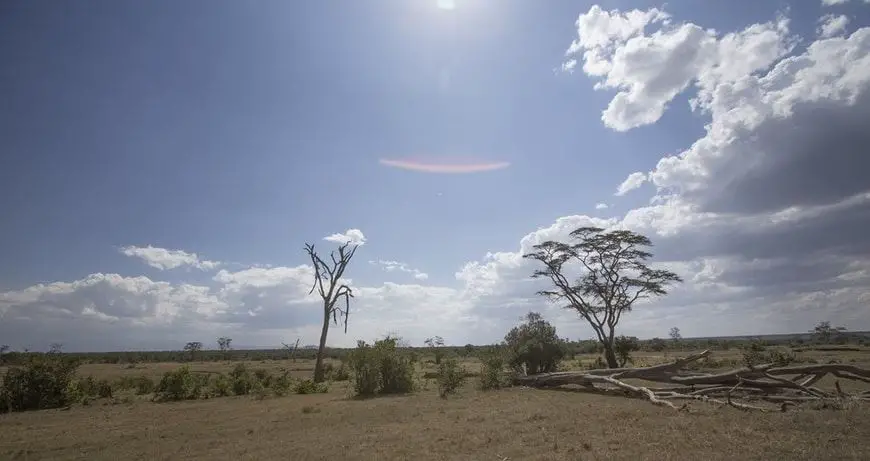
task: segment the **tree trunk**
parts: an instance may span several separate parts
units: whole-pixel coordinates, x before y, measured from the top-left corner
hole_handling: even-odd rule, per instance
[[[607,364],[608,368],[620,368],[614,349],[612,344],[604,344],[605,353],[605,357]]]
[[[314,372],[314,382],[319,383],[325,381],[323,366],[323,357],[328,333],[330,316],[329,318],[328,308],[325,312],[318,350],[316,357],[316,360]]]

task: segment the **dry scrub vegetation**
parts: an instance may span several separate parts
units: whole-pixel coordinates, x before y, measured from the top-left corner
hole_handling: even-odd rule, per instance
[[[137,395],[136,388],[124,389],[116,384],[135,377],[152,376],[155,390],[164,374],[174,375],[188,367],[193,376],[230,376],[242,366],[253,377],[289,375],[291,389],[313,376],[314,360],[191,363],[180,368],[178,363],[148,363],[134,365],[84,364],[78,368],[76,378],[89,377],[112,386],[111,397],[98,397],[58,409],[0,415],[0,459],[158,459],[309,460],[358,459],[520,460],[637,459],[661,460],[732,459],[783,460],[866,459],[870,444],[870,416],[867,405],[831,406],[818,402],[781,412],[758,413],[691,400],[685,411],[678,411],[627,398],[568,391],[538,390],[520,386],[487,391],[480,388],[507,386],[504,373],[493,374],[493,366],[510,365],[503,355],[482,349],[467,358],[448,351],[437,365],[433,356],[410,350],[393,349],[399,362],[368,361],[369,371],[354,367],[351,353],[344,362],[351,372],[350,380],[329,380],[327,393],[277,395],[272,391],[220,398],[205,394],[193,402],[153,403],[153,394]],[[856,346],[847,351],[794,351],[794,361],[824,364],[832,361],[863,367],[870,365],[870,350]],[[372,393],[397,393],[405,395],[363,399],[355,397],[365,382],[354,375],[379,374],[377,363],[402,371],[400,363],[413,364],[407,383],[394,378],[384,391],[381,378],[372,378]],[[718,350],[695,366],[695,371],[716,372],[751,359],[752,347]],[[672,351],[637,351],[631,360],[648,367],[691,353]],[[559,362],[560,371],[584,371],[600,359],[600,354],[570,354]],[[842,382],[844,392],[856,394],[870,389],[866,382]],[[369,358],[390,350],[394,342],[363,347]],[[836,378],[829,375],[814,385],[831,389]],[[326,370],[338,370],[343,362],[332,360]],[[765,350],[788,351],[783,346]]]

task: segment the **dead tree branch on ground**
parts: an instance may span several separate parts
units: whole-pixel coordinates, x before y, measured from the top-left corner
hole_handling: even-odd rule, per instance
[[[842,408],[851,403],[870,401],[870,391],[853,394],[846,394],[835,381],[836,391],[827,391],[811,386],[827,375],[860,382],[870,382],[870,371],[849,364],[820,364],[776,367],[773,363],[716,373],[706,373],[686,369],[689,365],[711,355],[709,350],[677,359],[673,362],[642,368],[623,368],[557,372],[514,377],[514,384],[543,389],[562,388],[566,386],[582,386],[575,391],[605,394],[621,394],[645,399],[655,404],[676,409],[686,408],[671,404],[668,400],[697,400],[749,410],[762,411],[786,410],[787,406],[810,402],[819,402]],[[626,379],[673,385],[668,387],[650,387],[636,383],[627,383]],[[767,402],[779,404],[779,407],[756,405],[744,402]]]

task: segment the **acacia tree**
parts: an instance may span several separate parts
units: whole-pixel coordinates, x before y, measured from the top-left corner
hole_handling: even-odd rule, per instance
[[[217,339],[218,346],[225,360],[229,360],[229,352],[231,349],[232,338],[226,337],[221,337]]]
[[[818,341],[825,344],[830,342],[832,338],[846,330],[846,328],[841,326],[833,327],[829,321],[822,321],[815,326],[813,330],[809,330]]]
[[[615,329],[623,313],[630,312],[635,301],[666,294],[666,288],[669,284],[683,281],[678,275],[669,271],[649,268],[646,262],[653,254],[643,248],[653,245],[646,236],[626,230],[605,231],[596,227],[581,227],[569,233],[574,243],[547,241],[534,246],[534,251],[523,256],[538,261],[545,266],[533,273],[532,278],[547,278],[555,285],[553,290],[542,290],[537,293],[555,301],[565,303],[563,307],[577,311],[580,316],[590,324],[604,350],[608,367],[616,369],[619,365],[614,345]],[[572,282],[566,274],[569,264],[579,269],[581,274]]]
[[[201,350],[202,350],[203,346],[202,342],[196,341],[192,341],[194,342],[189,342],[184,346],[183,350],[189,353],[191,361],[195,360]]]
[[[311,259],[315,274],[315,279],[309,294],[313,293],[316,289],[323,302],[323,321],[321,335],[316,360],[314,374],[314,382],[320,382],[324,381],[323,357],[331,318],[337,326],[342,321],[346,334],[349,315],[349,299],[353,297],[352,289],[340,280],[359,245],[353,244],[349,241],[339,246],[337,257],[335,251],[330,253],[331,264],[323,260],[317,253],[313,244],[305,244],[305,250]],[[338,303],[342,299],[346,302],[343,310]]]
[[[423,344],[427,345],[434,356],[436,364],[440,364],[443,353],[437,348],[443,347],[445,343],[441,336],[435,336],[425,339]]]

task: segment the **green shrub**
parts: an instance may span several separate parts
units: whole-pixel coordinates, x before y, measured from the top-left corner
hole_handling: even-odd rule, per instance
[[[792,351],[775,348],[768,350],[762,342],[754,341],[743,347],[743,361],[744,365],[751,368],[759,365],[772,363],[776,366],[785,366],[796,361],[796,356]]]
[[[113,386],[113,388],[120,391],[129,390],[135,388],[136,384],[135,382],[135,378],[131,376],[122,376],[116,380]]]
[[[506,361],[503,353],[497,350],[491,350],[481,355],[482,366],[479,381],[479,385],[480,389],[485,390],[499,389],[508,385],[504,372]]]
[[[157,386],[155,390],[155,400],[160,401],[169,401],[194,400],[207,395],[204,391],[207,389],[209,379],[208,375],[192,373],[188,366],[184,365],[175,370],[166,372]]]
[[[397,338],[389,337],[376,341],[374,345],[369,345],[360,340],[356,349],[350,353],[350,366],[353,371],[353,382],[356,395],[365,397],[380,394],[399,394],[413,392],[415,387],[414,378],[414,368],[410,358],[397,349]]]
[[[465,380],[465,370],[455,358],[450,357],[448,358],[442,358],[438,367],[437,381],[439,390],[439,395],[443,398],[455,393],[461,388]]]
[[[273,392],[276,396],[284,396],[289,392],[292,385],[293,381],[288,372],[284,372],[271,380],[271,388]]]
[[[328,385],[325,383],[316,383],[310,379],[305,379],[297,382],[294,388],[294,392],[298,394],[309,394],[324,393],[328,392]]]
[[[264,386],[263,382],[259,380],[255,380],[251,389],[250,392],[257,400],[263,400],[268,396],[269,390],[268,388]]]
[[[68,358],[57,352],[38,356],[32,356],[24,366],[13,366],[6,371],[0,390],[0,412],[12,412],[55,408],[64,407],[71,403],[75,397],[69,392],[76,371],[78,367],[78,362]]]
[[[102,379],[97,382],[97,386],[96,391],[97,393],[97,397],[102,398],[112,398],[113,394],[112,386],[110,382],[106,379]]]
[[[631,353],[640,349],[639,341],[637,337],[629,337],[622,335],[614,339],[614,350],[619,362],[619,366],[623,367],[628,363],[633,361],[631,355]]]
[[[216,375],[211,381],[210,386],[210,392],[213,397],[224,397],[233,395],[233,381],[227,376],[221,373]]]
[[[268,370],[260,368],[254,371],[254,376],[255,380],[260,382],[264,388],[270,387],[272,376]]]
[[[597,356],[595,360],[596,361],[591,362],[586,368],[591,370],[608,368],[607,364],[601,356]]]
[[[652,339],[648,342],[648,346],[649,350],[653,351],[658,352],[664,351],[667,347],[666,342],[662,339],[657,337]]]
[[[525,323],[513,328],[505,337],[504,341],[507,347],[510,366],[517,371],[523,371],[527,375],[556,371],[559,361],[566,355],[566,347],[563,339],[559,338],[556,333],[556,329],[539,314],[534,312],[527,313]]]
[[[355,394],[359,396],[373,396],[377,394],[380,387],[380,372],[376,352],[373,348],[360,341],[357,348],[350,357],[350,362],[353,373],[353,386]]]
[[[134,383],[135,391],[136,395],[144,395],[149,394],[153,392],[155,387],[153,380],[149,376],[141,375],[134,378]]]
[[[255,376],[250,372],[244,363],[238,363],[230,373],[230,378],[232,382],[232,387],[234,395],[248,395],[254,387],[254,384],[256,380]]]
[[[327,364],[326,369],[325,375],[328,380],[335,381],[346,381],[350,379],[350,373],[344,361],[342,361],[338,367],[334,367],[331,363]]]

